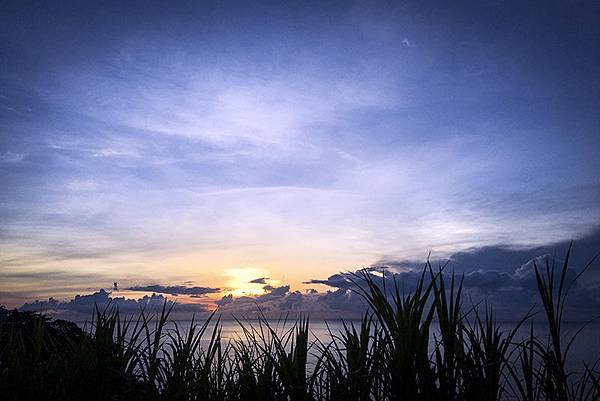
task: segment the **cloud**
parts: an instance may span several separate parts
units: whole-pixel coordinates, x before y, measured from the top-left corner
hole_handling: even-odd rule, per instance
[[[224,296],[219,300],[218,300],[215,302],[218,306],[223,307],[229,304],[234,302],[234,300],[233,295],[229,294],[229,295]]]
[[[352,286],[352,282],[350,280],[350,276],[346,274],[342,273],[338,273],[330,276],[326,279],[311,279],[307,281],[303,282],[303,284],[321,284],[326,285],[332,287],[343,289],[348,289]]]
[[[97,190],[98,186],[96,181],[87,179],[89,180],[75,180],[69,181],[66,185],[67,189],[73,192],[91,192]]]
[[[366,307],[360,295],[350,290],[328,291],[324,293],[320,293],[312,289],[303,294],[299,291],[289,291],[289,285],[277,287],[265,286],[266,294],[255,296],[244,296],[236,298],[231,295],[224,296],[215,303],[219,306],[219,311],[224,317],[232,316],[250,318],[255,318],[259,316],[265,316],[269,318],[277,318],[283,315],[287,315],[293,318],[310,315],[312,319],[336,319],[345,318],[352,319],[359,318]]]
[[[150,285],[129,287],[129,291],[141,291],[175,295],[188,295],[194,298],[204,298],[207,303],[214,302],[224,315],[255,316],[262,313],[274,318],[283,313],[308,314],[315,318],[357,318],[367,307],[357,291],[355,273],[362,272],[368,274],[375,284],[381,287],[392,288],[396,284],[404,291],[412,291],[422,271],[424,261],[384,259],[383,266],[374,265],[357,271],[336,273],[326,278],[312,278],[303,283],[328,286],[330,290],[321,293],[311,288],[304,293],[292,290],[289,285],[274,286],[267,283],[268,277],[260,277],[249,281],[262,286],[265,293],[260,295],[235,297],[229,294],[215,301],[209,300],[205,295],[218,293],[220,289],[211,287]],[[534,263],[543,269],[546,264],[560,266],[568,243],[526,248],[511,248],[506,246],[482,247],[452,254],[446,259],[432,260],[433,269],[446,264],[445,269],[447,276],[453,273],[464,278],[465,303],[484,301],[496,309],[499,318],[510,320],[520,317],[534,303],[539,303],[534,272]],[[569,308],[566,317],[575,320],[591,318],[600,307],[600,297],[599,262],[591,266],[580,281],[573,286],[567,304]],[[597,230],[574,242],[567,278],[571,282],[600,246],[600,235]],[[43,273],[11,271],[0,273],[0,277],[14,281],[45,281],[51,276],[55,281],[90,280],[95,277],[75,276],[70,272],[56,270]],[[35,304],[37,308],[50,308],[56,306],[50,301],[45,304]],[[78,304],[74,302],[66,309],[75,310]],[[106,294],[95,295],[106,298]]]
[[[566,252],[569,245],[569,241],[562,241],[539,246],[517,246],[500,245],[476,247],[459,252],[451,253],[446,259],[433,259],[431,264],[436,265],[448,263],[448,267],[453,271],[460,273],[470,273],[476,271],[493,271],[504,272],[512,274],[525,263],[545,255],[554,255]],[[576,239],[573,243],[572,253],[570,257],[570,265],[580,269],[587,264],[594,256],[600,254],[600,227],[595,229]],[[424,265],[423,261],[417,261],[409,259],[399,259],[383,258],[373,264],[373,266],[385,266],[399,271],[412,270],[418,270]],[[589,280],[600,281],[600,267],[593,266],[586,274]]]
[[[2,152],[4,153],[0,153],[0,163],[18,163],[22,161],[23,161],[25,155],[20,153],[8,152]]]
[[[396,286],[404,292],[412,292],[422,270],[396,271],[389,269],[368,268],[350,272],[335,274],[326,279],[314,279],[307,282],[326,285],[333,289],[320,293],[311,288],[303,294],[299,291],[290,291],[290,285],[274,286],[264,284],[265,295],[235,297],[229,294],[214,302],[224,317],[232,316],[252,318],[263,315],[269,318],[276,318],[286,313],[293,317],[308,315],[316,319],[357,318],[368,309],[356,286],[364,282],[359,276],[366,273],[376,285],[388,291]],[[464,279],[464,305],[469,308],[471,302],[476,304],[483,301],[494,308],[497,318],[505,320],[514,320],[523,316],[531,306],[539,302],[534,272],[535,265],[543,269],[547,265],[559,265],[563,262],[549,254],[544,254],[526,261],[511,272],[479,269],[457,274]],[[77,313],[80,318],[92,313],[94,305],[103,307],[111,303],[124,312],[131,313],[139,311],[141,307],[156,308],[166,301],[165,297],[155,294],[135,300],[112,298],[110,293],[101,290],[93,294],[78,296],[66,303],[52,299],[24,304],[21,309],[51,312],[60,315]],[[565,316],[566,320],[586,320],[594,316],[600,308],[600,285],[587,280],[582,283],[576,283],[571,287]],[[171,294],[186,294],[195,297],[218,292],[216,288],[150,285],[142,287],[133,287],[128,290],[161,292]],[[179,312],[186,314],[206,311],[206,305],[181,304],[177,307]],[[570,268],[567,272],[567,282],[571,283],[579,271]],[[452,272],[451,263],[445,269],[447,280]],[[425,275],[425,282],[429,282],[429,275]]]
[[[454,273],[464,278],[465,301],[471,300],[476,303],[482,300],[494,307],[499,318],[511,320],[521,317],[531,306],[540,303],[534,271],[535,264],[542,270],[555,264],[557,271],[564,261],[557,254],[563,257],[569,245],[566,241],[542,246],[516,248],[502,245],[473,248],[467,251],[450,254],[447,259],[431,260],[434,270],[444,265],[446,277]],[[600,308],[600,264],[597,260],[570,289],[565,318],[573,320],[586,320],[595,316]],[[344,314],[354,309],[364,310],[364,304],[356,292],[356,283],[361,281],[354,275],[360,271],[334,274],[324,279],[313,279],[303,282],[307,284],[322,284],[334,289],[317,296],[318,303],[324,307],[320,311],[337,310]],[[413,291],[425,265],[424,261],[384,259],[366,269],[361,269],[380,287],[393,288],[396,284],[404,291]],[[566,278],[568,283],[572,283],[576,276],[600,250],[600,230],[595,230],[574,242]]]
[[[51,316],[58,316],[74,320],[81,319],[86,320],[90,319],[96,307],[102,311],[108,306],[115,307],[123,314],[134,314],[144,310],[149,313],[155,313],[161,310],[164,305],[170,306],[174,304],[161,295],[153,294],[149,296],[146,295],[138,299],[127,299],[123,297],[112,297],[110,293],[102,289],[89,295],[77,295],[71,300],[64,302],[51,298],[46,301],[37,301],[30,303],[26,303],[19,308],[20,310],[42,312]],[[206,306],[199,304],[176,304],[175,311],[186,314],[207,312]]]
[[[266,285],[262,288],[267,291],[267,294],[259,296],[260,297],[275,297],[282,296],[289,292],[291,286],[287,285],[286,285],[278,287],[274,287],[270,285]]]
[[[16,280],[36,282],[41,281],[45,281],[52,279],[58,282],[88,281],[101,279],[105,277],[100,274],[94,273],[72,272],[59,270],[45,271],[20,271],[3,269],[0,273],[0,279],[5,280]],[[8,261],[1,260],[0,263],[4,266],[9,266]]]
[[[226,66],[219,69],[205,68],[198,70],[195,55],[184,56],[179,53],[177,66],[167,61],[154,67],[142,65],[134,58],[130,60],[121,59],[120,67],[123,75],[99,74],[97,70],[80,70],[71,85],[62,92],[75,93],[85,113],[94,118],[115,122],[139,131],[195,138],[217,147],[289,146],[287,142],[296,138],[306,129],[318,126],[342,126],[345,117],[359,110],[387,108],[393,103],[389,90],[373,77],[363,76],[359,79],[348,79],[337,75],[323,79],[303,70],[286,73],[285,69],[265,80],[257,70],[240,72]],[[91,80],[98,87],[98,97],[91,97],[81,90],[81,82]],[[98,113],[93,106],[99,101],[119,99],[118,102],[106,102],[105,113]],[[47,95],[69,104],[72,99],[51,93]],[[146,49],[127,49],[143,57]],[[119,153],[107,149],[99,154],[112,156]],[[149,81],[148,75],[159,75]],[[132,101],[134,95],[139,101]],[[257,65],[247,67],[257,69]]]
[[[165,286],[156,284],[158,285],[137,286],[126,288],[130,291],[135,291],[150,292],[174,295],[174,296],[181,295],[188,295],[197,296],[215,293],[219,293],[220,288],[205,287],[201,287],[195,286],[196,287],[176,286]]]
[[[530,307],[540,303],[534,271],[536,264],[543,272],[546,267],[555,265],[557,272],[564,261],[556,260],[550,253],[533,257],[510,272],[504,271],[479,269],[458,274],[459,278],[464,278],[463,286],[466,304],[471,301],[476,304],[481,301],[492,306],[500,318],[510,320],[523,316]],[[327,285],[336,289],[319,296],[318,300],[330,309],[345,310],[364,307],[364,303],[357,295],[357,284],[364,282],[358,277],[365,272],[378,287],[391,289],[397,285],[402,291],[412,292],[423,270],[419,269],[397,272],[387,270],[380,274],[372,269],[346,273],[342,273],[331,276],[327,279],[314,279],[307,282]],[[565,319],[586,320],[595,316],[600,307],[600,283],[588,280],[574,283],[578,270],[574,268],[568,268],[566,277],[567,283],[573,284],[570,290]],[[453,272],[452,261],[445,268],[446,280]],[[429,283],[429,275],[425,275],[425,282]]]
[[[319,305],[324,309],[321,310],[329,310],[340,316],[349,315],[356,316],[364,312],[368,308],[362,297],[355,291],[344,289],[339,289],[335,291],[328,291],[325,293],[318,296],[317,301]]]
[[[316,293],[312,293],[303,294],[299,291],[290,292],[290,285],[285,285],[276,287],[265,284],[264,288],[267,293],[256,296],[243,296],[236,298],[231,294],[223,297],[215,303],[219,306],[219,312],[226,317],[231,316],[250,318],[254,318],[262,315],[271,318],[277,318],[284,314],[291,314],[291,316],[311,315],[316,318],[325,317],[321,307],[318,303]]]
[[[250,281],[249,282],[249,283],[256,284],[266,284],[269,279],[269,277],[260,277],[262,278],[257,278]]]
[[[31,270],[21,266],[16,266],[0,260],[0,296],[0,303],[12,308],[20,306],[25,302],[29,302],[36,299],[45,299],[52,296],[66,297],[75,294],[79,291],[87,291],[91,289],[105,287],[115,282],[114,278],[103,272],[97,273],[78,271],[54,270]]]

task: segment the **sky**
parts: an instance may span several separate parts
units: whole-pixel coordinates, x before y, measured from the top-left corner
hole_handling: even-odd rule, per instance
[[[0,10],[0,304],[12,306],[51,297],[67,302],[77,294],[92,294],[103,288],[128,298],[157,293],[204,306],[225,299],[268,297],[298,291],[340,289],[320,282],[337,273],[382,263],[425,260],[429,252],[441,259],[484,249],[529,250],[582,238],[595,247],[600,219],[600,48],[599,3],[583,1],[523,2],[226,2],[67,2],[3,1]],[[522,258],[495,270],[513,272],[537,253]]]

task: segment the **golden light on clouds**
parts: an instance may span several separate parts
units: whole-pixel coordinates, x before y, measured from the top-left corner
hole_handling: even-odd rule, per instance
[[[226,294],[232,294],[233,296],[256,295],[260,295],[264,293],[263,285],[254,283],[251,283],[252,280],[267,276],[267,271],[261,268],[247,267],[235,268],[228,269],[222,274],[226,278],[224,292]],[[269,282],[277,282],[274,280],[269,280]]]

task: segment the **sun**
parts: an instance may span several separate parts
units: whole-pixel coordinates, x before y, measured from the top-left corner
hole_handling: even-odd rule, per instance
[[[227,269],[222,275],[228,279],[225,282],[226,291],[224,291],[227,295],[232,294],[233,296],[258,295],[266,293],[261,284],[249,283],[253,280],[257,278],[266,276],[267,272],[265,269],[250,267],[245,267],[241,268],[237,268]]]

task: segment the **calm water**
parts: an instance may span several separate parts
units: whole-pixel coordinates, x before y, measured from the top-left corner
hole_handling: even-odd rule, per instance
[[[573,368],[580,368],[582,360],[588,363],[596,361],[600,356],[600,322],[588,325],[579,335],[570,352],[569,366]],[[312,340],[318,339],[326,344],[332,339],[329,330],[335,335],[343,328],[341,321],[311,321],[309,327]],[[243,332],[238,323],[234,321],[222,321],[222,337],[226,340],[237,340],[243,337]],[[563,331],[567,339],[582,326],[582,323],[563,323]],[[538,338],[547,337],[547,331],[544,324],[534,324],[534,332]],[[529,335],[529,331],[530,325],[525,325],[518,334],[518,337],[523,338]],[[190,323],[186,321],[179,321],[180,328],[187,329]],[[204,337],[204,341],[208,342],[213,325],[211,325],[208,332]],[[438,327],[436,323],[432,323],[432,334],[436,333]],[[514,326],[510,324],[503,324],[507,332]],[[292,326],[289,322],[282,330],[288,329]],[[277,327],[277,322],[271,320],[272,327]],[[361,323],[357,321],[353,323],[358,327]],[[257,323],[253,322],[254,327],[258,327]],[[278,328],[282,329],[281,324]]]
[[[600,358],[600,322],[589,323],[578,336],[573,345],[569,354],[568,364],[571,369],[579,370],[583,366],[582,361],[591,364]],[[336,320],[317,320],[309,322],[310,341],[318,340],[326,344],[331,341],[331,335],[338,335],[343,328],[343,322]],[[220,322],[222,329],[221,336],[224,341],[236,341],[244,338],[243,330],[237,322],[230,320],[224,320]],[[564,338],[563,342],[565,346],[573,334],[582,327],[584,323],[563,322],[563,328]],[[546,325],[542,323],[534,323],[534,333],[538,339],[545,339],[547,335]],[[288,322],[284,327],[276,321],[269,321],[269,323],[278,333],[282,333],[292,327],[292,323]],[[519,331],[516,339],[522,339],[529,336],[530,325],[526,324]],[[207,345],[215,325],[211,323],[203,337],[202,343]],[[180,330],[187,331],[190,325],[190,321],[177,321]],[[433,337],[438,331],[438,323],[432,322],[431,345],[433,345]],[[513,328],[515,324],[505,323],[501,325],[507,332]],[[358,330],[361,321],[347,321],[347,325],[354,323]],[[245,322],[246,326],[251,324],[258,329],[258,321]],[[171,322],[167,324],[167,329],[173,329],[175,323]],[[77,322],[83,327],[83,322]]]

